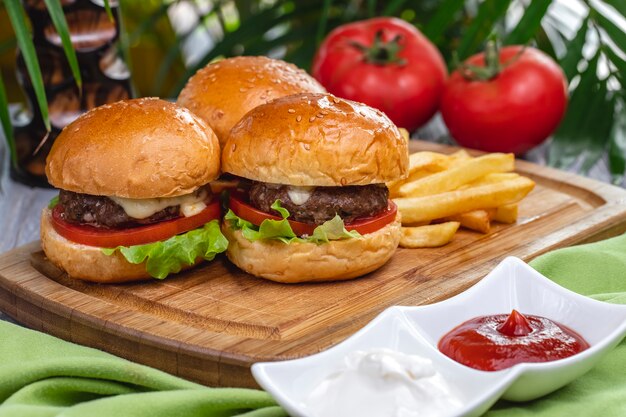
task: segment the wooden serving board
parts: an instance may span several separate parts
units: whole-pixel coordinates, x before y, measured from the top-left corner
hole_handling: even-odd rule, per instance
[[[535,180],[538,187],[520,204],[520,218],[515,225],[496,225],[488,235],[461,230],[450,245],[434,249],[399,249],[391,261],[378,271],[356,280],[333,283],[285,285],[252,277],[238,270],[222,256],[209,264],[162,281],[120,285],[101,285],[72,280],[46,261],[37,241],[0,256],[0,309],[20,323],[70,341],[93,347],[212,386],[256,387],[249,368],[253,362],[290,359],[319,352],[345,339],[386,308],[393,305],[419,305],[443,300],[473,285],[506,256],[513,255],[528,260],[555,248],[606,238],[626,231],[626,190],[563,172],[519,161],[517,171]],[[454,149],[418,142],[411,145],[414,149],[449,151]]]

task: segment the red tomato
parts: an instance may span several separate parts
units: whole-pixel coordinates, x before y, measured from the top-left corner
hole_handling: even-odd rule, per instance
[[[520,154],[541,143],[555,130],[564,115],[568,99],[566,79],[562,70],[552,59],[540,51],[528,47],[521,53],[522,46],[509,46],[500,50],[499,61],[502,65],[499,73],[489,80],[469,80],[458,70],[453,73],[448,81],[441,103],[441,114],[451,134],[460,145],[491,152],[512,152]],[[481,53],[469,58],[465,63],[485,68],[485,54]]]
[[[345,224],[346,230],[350,231],[355,230],[361,234],[366,234],[374,232],[382,228],[395,220],[397,212],[397,206],[390,199],[387,209],[377,216],[365,217],[360,218],[350,223]],[[233,192],[230,196],[229,201],[229,208],[239,217],[250,222],[258,227],[265,219],[282,220],[282,217],[261,211],[247,204],[243,200],[243,196],[238,193]],[[290,220],[288,220],[294,233],[299,236],[306,235],[312,235],[316,225]]]
[[[341,97],[361,102],[381,110],[397,125],[411,131],[427,122],[437,110],[444,87],[447,72],[444,60],[434,45],[412,25],[400,19],[387,17],[381,17],[347,24],[339,27],[332,31],[322,43],[313,61],[312,74],[329,92]]]
[[[63,207],[57,204],[52,211],[52,224],[57,233],[70,241],[81,244],[106,248],[113,248],[119,246],[129,246],[145,244],[168,239],[172,236],[198,228],[211,221],[220,218],[221,210],[220,203],[217,199],[201,212],[193,216],[183,217],[148,225],[123,229],[103,229],[85,225],[78,225],[67,222],[61,218]]]

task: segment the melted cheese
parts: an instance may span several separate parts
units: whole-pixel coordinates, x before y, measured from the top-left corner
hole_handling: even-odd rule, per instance
[[[128,216],[138,219],[145,219],[166,208],[172,206],[180,205],[180,211],[186,217],[192,216],[202,211],[207,206],[204,202],[207,196],[205,189],[200,192],[176,197],[166,198],[142,199],[131,199],[111,196],[109,198],[122,207]]]
[[[288,186],[287,191],[288,195],[292,202],[296,205],[301,205],[307,202],[311,196],[315,188],[316,187],[306,186],[299,187],[295,186]]]

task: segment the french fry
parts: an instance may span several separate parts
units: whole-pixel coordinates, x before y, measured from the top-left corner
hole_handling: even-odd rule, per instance
[[[465,149],[460,149],[460,150],[453,153],[449,155],[450,159],[450,165],[452,166],[457,165],[473,158],[472,157]]]
[[[434,152],[425,151],[413,153],[409,157],[409,178],[392,181],[386,184],[392,196],[397,195],[400,186],[409,181],[414,181],[437,172],[447,169],[450,163],[450,157],[446,155]]]
[[[508,205],[504,205],[497,208],[493,216],[493,220],[501,223],[510,224],[517,222],[518,212],[518,204],[510,204]]]
[[[448,217],[457,214],[480,209],[495,208],[505,205],[516,203],[526,196],[534,187],[535,183],[529,179],[522,176],[511,180],[459,190],[421,197],[403,198],[397,198],[393,200],[397,205],[402,215],[402,223],[412,223]]]
[[[400,241],[400,246],[406,248],[416,248],[437,247],[445,245],[451,241],[460,224],[457,222],[447,222],[438,224],[415,227],[402,227],[402,235]]]
[[[402,223],[402,226],[407,227],[416,227],[428,225],[432,222],[430,221],[421,221],[423,222],[407,223]]]
[[[486,210],[474,210],[472,211],[455,215],[445,218],[444,221],[454,221],[459,222],[462,227],[479,232],[484,233],[489,233],[490,229],[490,213]]]
[[[400,197],[399,190],[402,185],[408,182],[415,181],[425,177],[433,174],[434,172],[427,169],[418,170],[413,172],[409,174],[409,177],[403,180],[397,180],[387,183],[388,188],[390,193],[390,198]],[[429,169],[435,169],[434,168]]]
[[[419,197],[442,193],[448,191],[455,190],[463,185],[479,179],[490,173],[512,171],[514,168],[514,154],[493,153],[470,159],[458,165],[451,168],[420,179],[416,181],[405,183],[398,190],[401,197]]]
[[[432,172],[441,171],[448,168],[450,164],[450,156],[434,152],[426,151],[418,152],[409,155],[409,172],[412,172],[420,170],[428,170]]]
[[[474,181],[459,188],[460,189],[496,183],[518,178],[520,175],[516,173],[512,172],[506,172],[504,173],[491,173],[484,176]]]

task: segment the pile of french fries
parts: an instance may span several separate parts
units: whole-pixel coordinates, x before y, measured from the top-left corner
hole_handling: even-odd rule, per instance
[[[492,221],[509,224],[516,222],[518,214],[518,204],[534,187],[534,181],[513,172],[515,160],[513,154],[494,153],[473,157],[463,150],[450,155],[427,151],[410,154],[410,170],[408,178],[389,183],[390,196],[397,205],[402,215],[403,234],[399,245],[408,248],[418,248],[443,246],[451,241],[460,226],[482,233],[489,233]]]

